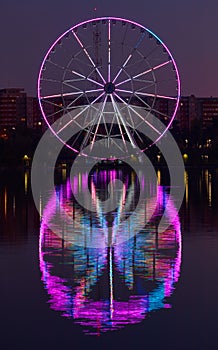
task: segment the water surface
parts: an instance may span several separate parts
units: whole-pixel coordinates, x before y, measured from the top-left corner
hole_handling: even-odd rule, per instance
[[[137,201],[138,184],[130,172],[125,178],[125,188],[120,188],[117,198],[122,200],[119,209],[106,216],[101,216],[103,201],[107,196],[103,184],[111,175],[110,170],[89,178],[96,199],[97,217],[83,210],[74,202],[71,194],[67,189],[67,176],[60,174],[57,186],[57,193],[68,210],[76,219],[76,229],[78,230],[87,223],[100,232],[103,246],[98,249],[73,245],[61,235],[56,236],[46,226],[36,211],[30,191],[28,171],[1,172],[0,189],[1,233],[1,265],[1,341],[3,349],[54,349],[63,347],[117,348],[124,346],[128,349],[135,347],[145,347],[179,349],[212,349],[217,347],[217,318],[218,304],[217,299],[218,285],[217,280],[218,216],[217,203],[218,199],[217,181],[218,173],[216,169],[188,169],[185,174],[186,184],[186,192],[184,202],[179,215],[165,234],[157,238],[156,227],[164,206],[164,199],[169,191],[162,180],[159,184],[158,206],[147,223],[146,219],[151,203],[146,197],[144,206],[139,212],[139,216],[146,224],[140,232],[121,244],[116,244],[116,235],[111,228],[116,227],[118,222],[122,223],[127,231],[135,226],[137,217],[130,215]],[[125,227],[127,212],[122,217],[122,206],[129,204],[129,227]],[[122,178],[122,168],[113,175]],[[79,177],[73,185],[80,187]],[[105,244],[105,240],[110,237],[109,248]],[[149,190],[145,187],[146,195]]]

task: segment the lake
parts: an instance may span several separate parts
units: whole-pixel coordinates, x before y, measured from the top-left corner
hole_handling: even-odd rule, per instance
[[[176,213],[175,202],[169,196],[168,175],[164,168],[157,169],[157,183],[153,183],[146,176],[139,181],[135,172],[122,166],[114,168],[96,168],[89,174],[81,172],[70,178],[65,168],[58,170],[55,179],[55,190],[42,195],[41,200],[44,204],[39,215],[32,197],[30,182],[30,173],[28,169],[1,170],[0,195],[0,221],[1,319],[1,349],[54,349],[63,348],[118,349],[122,347],[127,349],[152,347],[154,349],[216,349],[218,345],[217,297],[218,293],[218,168],[187,168],[184,174],[185,184],[185,193],[183,203],[178,216]],[[170,223],[168,228],[162,232],[158,227],[164,212]],[[81,194],[85,194],[86,210],[77,200]],[[114,200],[114,208],[108,206],[109,198]],[[62,216],[62,209],[67,215],[67,221]],[[63,220],[59,226],[57,218]],[[88,197],[88,189],[92,193]],[[93,208],[88,207],[92,202]]]

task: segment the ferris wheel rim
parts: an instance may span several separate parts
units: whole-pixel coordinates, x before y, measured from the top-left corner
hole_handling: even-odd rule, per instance
[[[180,98],[181,88],[180,78],[177,65],[170,51],[167,46],[158,35],[148,28],[141,24],[131,20],[120,17],[109,16],[99,17],[86,20],[76,24],[68,29],[58,37],[50,47],[47,52],[44,58],[40,67],[37,84],[37,90],[39,105],[44,119],[47,125],[54,135],[67,147],[77,153],[81,152],[72,147],[62,140],[60,136],[53,130],[52,126],[49,122],[43,108],[42,102],[43,98],[40,93],[41,87],[41,79],[44,66],[48,57],[54,48],[68,33],[73,32],[74,35],[74,30],[84,25],[95,22],[104,21],[109,21],[110,24],[112,20],[113,21],[122,21],[135,26],[141,28],[154,37],[161,44],[168,54],[170,59],[169,62],[172,62],[175,71],[177,84],[177,91],[175,99],[176,103],[173,113],[170,120],[165,129],[161,133],[159,137],[146,148],[151,147],[155,143],[157,143],[168,130],[171,126],[176,115],[178,109],[179,103]],[[108,84],[114,84],[115,80],[116,80],[117,76],[112,80],[114,81],[109,81],[109,72],[107,81],[102,77],[104,84],[100,84],[106,93],[105,86]],[[169,97],[157,95],[154,97],[167,98]],[[121,86],[121,83],[118,83],[117,86]],[[117,89],[118,92],[123,90],[121,89]],[[149,94],[146,95],[149,96]]]

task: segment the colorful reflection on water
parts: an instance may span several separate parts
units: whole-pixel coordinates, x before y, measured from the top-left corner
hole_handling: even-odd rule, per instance
[[[123,169],[115,170],[94,170],[90,177],[85,173],[81,173],[72,179],[67,178],[65,182],[57,186],[56,193],[51,193],[42,216],[40,232],[39,250],[40,266],[43,282],[49,296],[49,301],[51,309],[61,312],[62,316],[69,318],[83,327],[85,333],[89,335],[95,335],[125,327],[125,325],[139,323],[151,312],[163,308],[170,308],[169,298],[173,292],[180,273],[181,257],[181,236],[179,216],[175,214],[174,204],[170,201],[166,204],[168,197],[167,188],[157,183],[155,190],[146,181],[146,176],[140,187],[134,172],[127,172]],[[71,243],[67,238],[64,226],[60,235],[55,234],[47,227],[46,222],[52,220],[52,215],[61,203],[72,217],[72,232],[81,230],[84,240],[84,244],[79,246]],[[108,195],[108,182],[112,187],[114,178],[123,180],[123,186],[114,194],[118,199],[118,206],[114,211],[104,214],[104,201]],[[95,213],[83,209],[76,201],[71,190],[71,184],[74,193],[85,189],[88,183],[92,194],[92,198],[96,208]],[[172,215],[173,219],[168,229],[162,233],[158,233],[158,224],[165,208],[168,216]],[[97,248],[91,248],[85,244],[92,236],[93,232],[100,235],[93,240],[100,239],[108,242]],[[132,215],[137,202],[139,189],[144,193],[145,201],[140,206],[138,216]],[[139,224],[144,222],[143,228],[135,235],[131,236],[131,230]],[[120,243],[119,237],[124,231],[127,238],[124,242]],[[151,213],[149,221],[147,213]]]

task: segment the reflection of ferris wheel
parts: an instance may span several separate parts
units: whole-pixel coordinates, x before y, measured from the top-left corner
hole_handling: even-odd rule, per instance
[[[180,84],[177,66],[168,48],[153,32],[143,26],[129,20],[111,17],[103,17],[86,21],[71,28],[59,37],[49,49],[43,61],[38,78],[38,95],[41,111],[47,124],[55,135],[63,142],[63,134],[66,128],[80,128],[76,135],[68,142],[67,146],[77,152],[101,138],[116,142],[116,138],[122,139],[124,143],[128,141],[133,145],[144,149],[154,141],[145,144],[139,130],[143,125],[152,130],[156,143],[171,125],[177,110],[180,92]],[[164,123],[165,127],[160,129],[152,121],[153,115]],[[60,119],[60,123],[54,130],[52,126],[53,122]],[[59,118],[66,115],[65,119]]]

